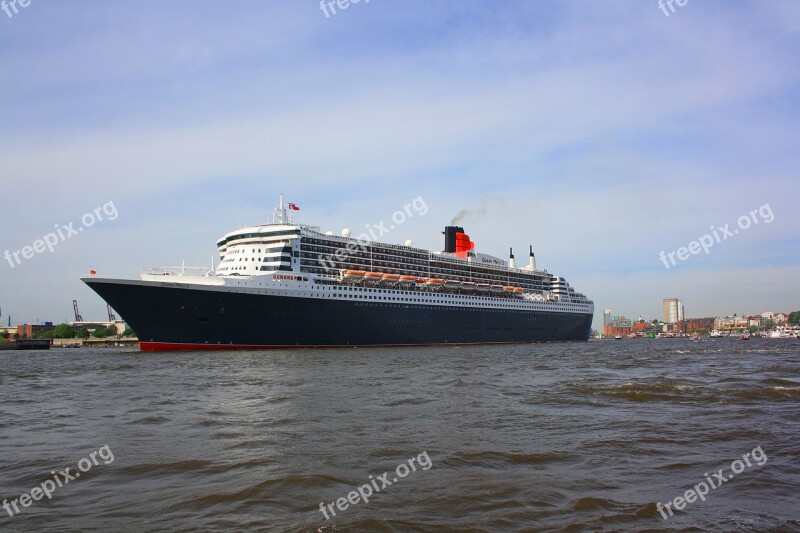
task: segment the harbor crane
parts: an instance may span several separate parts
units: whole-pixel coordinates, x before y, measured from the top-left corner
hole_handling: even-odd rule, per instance
[[[115,314],[114,316],[111,306],[110,308],[110,304],[107,304],[108,316],[109,322],[115,322],[116,320]]]
[[[83,322],[83,318],[80,314],[78,306],[77,300],[73,300],[73,305],[75,317],[75,321],[78,322]]]

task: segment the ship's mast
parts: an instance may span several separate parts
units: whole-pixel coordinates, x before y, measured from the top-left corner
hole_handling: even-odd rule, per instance
[[[274,213],[272,219],[273,224],[290,224],[291,220],[289,215],[284,207],[284,197],[283,193],[280,193],[280,197],[279,204],[276,208]]]

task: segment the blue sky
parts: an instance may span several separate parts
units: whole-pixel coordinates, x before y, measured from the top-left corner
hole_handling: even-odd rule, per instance
[[[0,235],[0,253],[17,250],[111,200],[120,214],[14,266],[0,261],[0,308],[16,322],[69,319],[72,299],[78,298],[85,318],[103,318],[105,304],[78,280],[92,266],[104,277],[136,277],[142,267],[170,264],[210,264],[216,238],[241,225],[266,221],[281,191],[302,207],[298,220],[336,231],[378,223],[415,198],[422,196],[429,210],[394,229],[386,240],[441,249],[441,230],[460,209],[483,211],[462,222],[481,251],[504,257],[512,245],[520,258],[532,242],[540,266],[561,275],[594,300],[599,315],[605,307],[629,316],[660,317],[662,297],[681,297],[689,317],[800,309],[800,221],[798,173],[800,166],[800,4],[791,1],[733,2],[691,0],[667,17],[655,1],[591,2],[363,1],[326,18],[316,1],[32,2],[10,18],[0,11]],[[774,216],[666,270],[658,253],[673,251],[767,203]]]

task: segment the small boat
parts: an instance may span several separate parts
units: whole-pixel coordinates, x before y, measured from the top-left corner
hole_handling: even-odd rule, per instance
[[[636,333],[633,333],[633,332],[629,334],[628,333],[627,338],[632,339],[636,339],[637,337]]]
[[[504,290],[502,285],[491,285],[491,291],[495,293],[502,293],[503,291]]]
[[[477,283],[476,287],[478,291],[483,292],[488,292],[492,289],[488,283]]]
[[[461,284],[462,283],[456,280],[446,280],[444,283],[444,287],[450,289],[456,289],[460,287]]]
[[[524,292],[525,289],[521,287],[514,287],[513,289],[515,293],[519,293]]]
[[[797,332],[794,330],[789,328],[789,329],[779,326],[774,329],[769,331],[768,338],[775,339],[775,338],[786,339],[797,339]]]
[[[509,293],[514,292],[515,288],[516,287],[510,286],[503,286],[503,291]]]
[[[355,283],[363,280],[366,273],[365,271],[355,270],[344,270],[342,274],[342,281],[346,283]]]
[[[393,285],[398,283],[401,275],[387,273],[382,275],[381,283],[385,285]]]
[[[700,339],[699,335],[695,335],[689,338],[690,342],[699,342],[700,340]]]
[[[445,282],[445,280],[437,278],[426,278],[425,283],[430,287],[441,287]]]
[[[620,335],[617,335],[613,337],[615,338],[613,339],[617,340],[621,340],[624,338]]]
[[[401,275],[399,278],[399,282],[401,285],[408,286],[415,284],[417,278],[413,276],[405,275]]]
[[[739,340],[749,340],[750,336],[747,334],[743,334],[739,336]]]
[[[383,277],[383,274],[374,272],[365,272],[363,279],[366,282],[377,283],[381,281]]]

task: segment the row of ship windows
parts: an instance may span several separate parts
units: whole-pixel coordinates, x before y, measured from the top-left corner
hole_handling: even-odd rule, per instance
[[[328,247],[320,246],[312,246],[300,245],[300,251],[312,255],[336,256],[339,251],[339,256],[354,257],[364,259],[380,259],[384,261],[392,261],[396,263],[413,263],[420,264],[428,262],[428,254],[417,254],[410,256],[403,256],[389,255],[362,250],[358,248],[354,250],[349,250],[345,248]]]
[[[398,302],[437,303],[458,303],[453,301],[448,301],[442,302],[438,300],[417,299],[384,297],[360,296],[348,294],[332,295],[318,295],[313,296],[321,298],[340,298],[355,299],[360,298],[364,300],[370,299],[379,300],[385,302],[390,301],[399,303],[387,303],[383,304],[376,302],[355,302],[356,305],[375,305],[373,306],[385,305],[389,306],[404,305]],[[517,307],[519,311],[532,312],[528,307],[519,303],[487,303],[482,307],[458,307],[458,309],[469,310],[481,310],[490,307],[506,310],[512,310],[511,306]],[[426,309],[441,309],[439,310],[453,309],[453,306],[426,306]],[[574,310],[588,310],[589,307],[573,305]],[[302,294],[291,294],[297,296],[305,296]],[[411,306],[405,305],[407,308]]]
[[[305,259],[338,263],[344,265],[349,263],[357,265],[368,266],[373,265],[391,267],[399,264],[406,265],[418,265],[427,267],[431,264],[439,263],[440,273],[451,273],[455,275],[464,271],[457,268],[462,264],[455,264],[451,265],[444,261],[433,259],[429,261],[427,255],[416,254],[417,259],[412,259],[407,256],[397,255],[392,256],[381,254],[362,252],[357,249],[351,252],[341,247],[318,247],[301,245],[300,258]],[[476,268],[472,267],[469,271],[490,275],[498,275],[508,278],[508,274],[485,268]],[[346,260],[340,261],[334,254],[340,249],[345,255]],[[529,281],[527,276],[510,273],[514,278]],[[323,258],[308,252],[316,252],[325,254]],[[549,278],[541,278],[542,282],[550,283]],[[454,268],[446,268],[451,266]]]
[[[345,251],[338,258],[335,254],[335,250],[331,251],[321,250],[310,250],[305,248],[301,248],[300,257],[304,258],[340,262],[351,262],[363,264],[370,264],[370,262],[385,261],[391,264],[406,264],[423,266],[428,264],[427,258],[420,259],[398,258],[394,258],[382,255],[361,253],[357,252],[350,253]],[[340,258],[346,259],[346,261]]]
[[[339,294],[324,295],[324,297],[334,298],[338,296],[346,298],[382,299],[388,301],[430,302],[437,302],[442,299],[435,299],[437,300],[414,298],[399,298],[395,296],[367,296],[351,294],[345,291],[354,292],[367,292],[371,293],[383,292],[377,289],[357,287],[344,287],[319,285],[321,286],[312,287],[316,290],[334,291]],[[458,303],[454,300],[487,301],[505,301],[502,299],[487,297],[476,296],[456,295],[448,294],[445,301],[452,303]],[[420,296],[416,293],[407,291],[397,291],[393,294],[409,296]],[[582,305],[562,302],[561,305],[576,308],[581,308],[586,306]],[[494,304],[498,306],[515,304],[523,306],[522,302],[509,302],[507,301],[503,304]],[[283,284],[277,284],[281,287],[288,286]]]
[[[299,237],[299,233],[295,230],[290,230],[286,231],[276,231],[260,233],[237,234],[226,238],[217,242],[217,246],[221,247],[225,245],[234,243],[234,241],[252,238],[259,238],[263,239],[281,236],[289,237],[290,239]],[[246,244],[252,244],[251,242]]]
[[[255,253],[262,253],[262,248],[250,248],[238,247],[236,248],[232,248],[228,250],[227,254],[231,255],[235,255],[244,253],[248,252]],[[286,246],[282,244],[278,244],[274,246],[265,247],[263,252],[269,252],[280,251],[285,249],[290,251],[290,247]]]
[[[441,300],[435,300],[415,298],[390,297],[374,296],[367,296],[348,294],[340,294],[338,295],[314,295],[315,297],[334,298],[359,299],[387,301],[407,302],[430,303],[434,303],[441,302]],[[518,302],[506,302],[502,303],[487,303],[488,306],[500,308],[515,307],[525,309],[528,305]],[[586,307],[574,304],[560,304],[570,308],[577,309]],[[444,300],[444,303],[459,303],[453,300]]]
[[[288,263],[292,260],[289,256],[275,256],[273,257],[269,257],[259,258],[255,257],[251,258],[247,257],[239,257],[238,260],[239,262],[243,261],[264,262],[284,262]],[[236,258],[230,258],[222,261],[221,263],[234,262]]]
[[[408,298],[384,296],[369,296],[344,293],[340,292],[337,294],[315,294],[314,297],[327,298],[339,298],[404,302],[431,303],[459,303],[455,300],[459,300],[467,299],[473,301],[484,301],[493,300],[498,303],[487,303],[486,306],[498,308],[506,308],[513,306],[525,310],[529,305],[522,302],[514,302],[504,301],[487,297],[482,297],[455,295],[448,295],[448,300],[419,298]],[[574,310],[588,310],[588,305],[581,305],[560,303],[560,305],[568,307]],[[306,296],[306,294],[300,293],[292,293],[289,295],[298,296]],[[316,289],[329,290],[333,287],[317,287]],[[397,294],[413,295],[413,293],[405,292],[401,292]],[[361,289],[365,291],[373,291],[373,289]],[[447,309],[452,307],[441,307],[441,309]],[[278,286],[285,286],[282,283]]]
[[[274,264],[270,265],[265,265],[258,267],[254,268],[258,271],[291,271],[291,266],[287,264]],[[247,269],[247,266],[226,266],[219,269],[219,270],[224,272],[227,271],[243,271]]]
[[[429,269],[421,268],[397,268],[397,264],[393,263],[373,262],[374,263],[349,261],[334,265],[339,268],[364,269],[370,269],[374,268],[384,273],[413,274],[426,277],[435,276],[462,281],[469,281],[469,276],[467,272],[447,269],[433,268]],[[549,288],[550,284],[540,281],[533,282],[522,277],[511,275],[480,274],[477,269],[472,272],[471,281],[496,281],[504,284],[511,283],[521,286],[541,290]],[[301,268],[316,268],[317,262],[315,261],[301,260]],[[318,273],[330,273],[323,269],[314,270]]]
[[[302,265],[300,271],[304,273],[326,275],[331,275],[331,270],[324,268],[319,268],[312,266]],[[548,285],[521,282],[517,282],[512,279],[511,283],[526,288],[539,291],[544,291],[549,289]],[[472,281],[475,281],[479,282],[484,281],[488,282],[495,281],[507,284],[506,280],[502,278],[494,279],[473,277]],[[397,269],[393,269],[398,271],[396,272],[386,272],[389,273],[395,273],[402,274],[408,272]],[[423,277],[428,277],[427,271],[418,274]],[[446,278],[448,276],[442,276]]]
[[[310,251],[327,254],[335,254],[338,249],[349,255],[364,257],[369,255],[386,259],[394,259],[400,261],[406,261],[411,258],[427,260],[429,253],[425,252],[398,251],[370,243],[363,246],[359,245],[351,246],[351,250],[347,250],[347,244],[340,244],[329,241],[323,241],[315,239],[302,239],[300,247],[302,251]]]

